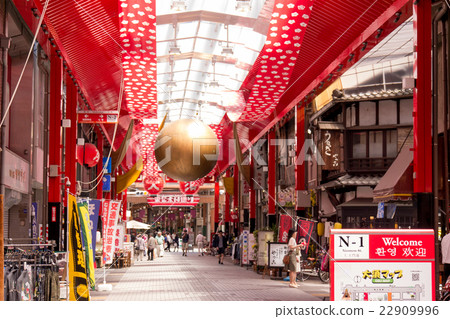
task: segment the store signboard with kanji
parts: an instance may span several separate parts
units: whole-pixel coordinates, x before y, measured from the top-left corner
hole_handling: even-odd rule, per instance
[[[376,301],[430,301],[435,299],[434,278],[435,280],[434,265],[435,261],[434,230],[374,229],[332,229],[330,240],[330,269],[331,287],[330,300]]]
[[[159,195],[147,198],[149,205],[153,207],[158,206],[170,206],[177,207],[196,206],[200,200],[200,196],[189,196],[182,194],[165,194],[163,195]]]

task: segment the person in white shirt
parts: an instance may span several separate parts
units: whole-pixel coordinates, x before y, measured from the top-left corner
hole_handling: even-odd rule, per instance
[[[445,283],[449,277],[450,275],[450,232],[449,232],[442,238],[441,242],[442,262],[444,266],[444,274],[443,283]]]
[[[204,255],[203,248],[203,244],[204,236],[200,233],[199,233],[196,238],[195,242],[196,242],[198,248],[199,256],[203,256]]]

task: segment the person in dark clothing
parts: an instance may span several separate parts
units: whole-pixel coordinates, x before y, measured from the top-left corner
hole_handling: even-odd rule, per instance
[[[189,245],[189,235],[186,229],[185,229],[182,236],[182,246],[183,256],[187,256],[187,253]]]
[[[216,235],[213,241],[213,247],[217,248],[219,257],[219,261],[218,262],[219,264],[223,264],[223,260],[225,251],[225,249],[227,246],[227,239],[223,234],[222,230],[219,230],[218,235]]]

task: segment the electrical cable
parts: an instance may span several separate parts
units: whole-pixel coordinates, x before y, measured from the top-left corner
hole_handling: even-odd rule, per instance
[[[4,122],[8,114],[20,84],[26,68],[30,57],[32,52],[33,52],[34,44],[36,43],[37,35],[38,35],[48,6],[49,0],[46,0],[44,7],[35,32],[28,54],[21,72],[19,77],[15,88],[9,102],[3,117],[0,123],[0,127],[3,127]]]

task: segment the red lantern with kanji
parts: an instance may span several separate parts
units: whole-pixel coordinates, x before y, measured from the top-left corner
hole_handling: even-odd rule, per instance
[[[86,143],[83,145],[77,145],[76,153],[77,155],[77,162],[82,165],[86,165],[89,167],[94,167],[99,162],[100,158],[100,153],[96,147],[96,146],[90,143]]]
[[[163,189],[165,184],[164,180],[160,175],[157,175],[153,176],[146,176],[143,181],[145,190],[150,194],[148,195],[156,195],[162,192]]]
[[[194,181],[192,182],[186,182],[180,181],[179,183],[179,187],[181,192],[186,195],[193,195],[197,193],[199,189],[200,185]]]

